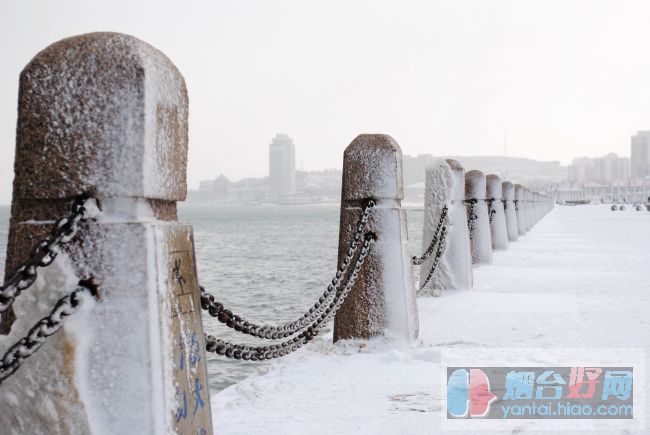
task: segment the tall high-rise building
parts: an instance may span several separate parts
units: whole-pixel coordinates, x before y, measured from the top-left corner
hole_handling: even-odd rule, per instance
[[[650,176],[650,131],[638,131],[636,135],[632,136],[631,141],[631,176],[635,178],[641,178]]]
[[[295,193],[295,147],[291,137],[285,134],[278,133],[273,140],[269,147],[269,164],[270,192],[271,196],[278,197],[291,195]]]

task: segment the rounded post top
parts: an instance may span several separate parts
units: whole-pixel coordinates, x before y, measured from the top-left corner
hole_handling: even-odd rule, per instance
[[[464,172],[464,168],[457,160],[453,159],[445,159],[445,160],[452,170],[458,172]]]
[[[486,193],[486,178],[483,172],[476,170],[470,170],[465,175],[465,197],[468,199],[485,199]]]
[[[514,200],[514,187],[512,183],[508,181],[506,181],[502,183],[502,198],[506,200]]]
[[[498,199],[502,199],[502,184],[501,179],[498,175],[494,174],[488,174],[486,177],[486,193],[488,198]]]
[[[525,187],[519,184],[514,184],[515,199],[518,201],[524,200],[525,198]]]
[[[129,35],[100,32],[66,38],[49,46],[35,56],[20,75],[19,108],[14,190],[14,197],[38,199],[66,198],[85,193],[101,197],[133,197],[175,201],[184,199],[186,194],[187,131],[188,99],[185,82],[179,71],[165,55],[145,42]]]
[[[396,141],[388,135],[380,134],[361,134],[354,139],[344,152],[342,195],[342,201],[357,201],[371,198],[376,199],[386,199],[401,200],[403,196],[402,163],[402,152]]]

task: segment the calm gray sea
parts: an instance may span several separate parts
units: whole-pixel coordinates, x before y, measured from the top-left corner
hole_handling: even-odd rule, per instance
[[[276,324],[294,320],[310,307],[325,289],[336,270],[339,211],[338,205],[280,206],[238,206],[181,204],[179,208],[179,219],[194,226],[199,279],[202,285],[228,307],[246,319],[262,324]],[[208,354],[208,369],[210,377],[210,391],[214,393],[244,378],[266,362],[256,363],[231,360]],[[220,324],[217,320],[204,315],[204,323],[207,332],[228,340],[245,343],[260,343],[253,338],[237,333]],[[419,254],[423,213],[418,209],[409,209],[408,223],[412,252]],[[9,207],[0,206],[0,272],[4,265],[9,213]]]

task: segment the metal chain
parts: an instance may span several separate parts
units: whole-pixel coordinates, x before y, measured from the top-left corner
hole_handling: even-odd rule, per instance
[[[494,216],[497,212],[495,208],[493,206],[493,202],[498,200],[494,198],[490,198],[486,200],[488,207],[488,211],[489,221],[490,225],[493,221]]]
[[[446,204],[442,210],[438,223],[430,244],[427,249],[421,257],[416,256],[412,257],[412,265],[421,265],[432,255],[436,245],[437,245],[443,225],[443,224],[448,212],[448,208]]]
[[[473,238],[475,227],[475,221],[479,218],[475,213],[475,206],[479,200],[475,199],[468,199],[463,202],[468,205],[468,226],[470,239]]]
[[[440,242],[437,250],[429,273],[423,283],[421,284],[416,296],[422,295],[424,289],[429,282],[433,276],[441,258],[446,244],[447,227],[443,227],[441,233],[440,238]]]
[[[27,335],[12,346],[4,355],[0,361],[0,384],[6,379],[16,372],[23,362],[32,355],[45,343],[46,339],[60,330],[63,325],[63,319],[77,312],[82,301],[81,297],[81,293],[88,293],[97,298],[99,297],[98,287],[93,278],[79,281],[79,287],[71,293],[58,300],[48,316],[43,318],[34,325],[29,331]]]
[[[508,200],[504,199],[500,200],[502,201],[504,209],[504,212],[507,211],[508,207]]]
[[[7,310],[22,291],[30,287],[37,278],[37,268],[46,267],[52,263],[59,253],[61,245],[69,243],[76,235],[80,223],[88,219],[86,203],[90,199],[86,197],[79,197],[73,202],[70,215],[60,219],[56,222],[50,236],[38,243],[31,258],[13,271],[0,289],[0,314]]]
[[[515,212],[518,212],[519,210],[518,206],[519,200],[515,200],[517,199],[513,200],[513,201],[515,208]]]
[[[225,308],[223,304],[215,300],[214,296],[208,293],[201,286],[201,307],[211,315],[227,326],[239,332],[264,339],[276,339],[289,337],[312,323],[326,308],[333,295],[338,292],[342,279],[347,273],[350,263],[358,249],[358,244],[361,239],[369,217],[370,211],[375,207],[375,201],[369,200],[364,207],[348,249],[341,265],[324,293],[312,307],[296,321],[277,326],[265,325],[257,325],[244,319],[240,316]]]
[[[334,299],[323,313],[309,327],[293,338],[282,343],[274,345],[256,347],[232,343],[214,337],[206,334],[206,351],[231,358],[254,361],[271,359],[284,356],[295,351],[311,341],[329,321],[343,304],[355,283],[359,272],[375,240],[375,235],[366,233],[362,248],[356,260],[351,272],[348,276],[343,289],[335,295]]]

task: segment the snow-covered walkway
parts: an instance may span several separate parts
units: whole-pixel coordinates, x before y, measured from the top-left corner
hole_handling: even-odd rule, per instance
[[[327,337],[272,365],[266,373],[259,373],[213,396],[212,400],[215,434],[435,434],[441,432],[441,387],[440,350],[459,347],[526,348],[608,348],[613,347],[646,348],[650,343],[650,213],[630,210],[613,212],[606,206],[558,207],[538,223],[534,229],[505,251],[495,253],[494,264],[474,269],[475,290],[418,299],[421,343],[409,348],[395,348],[379,340],[362,344],[354,342],[333,346]]]

